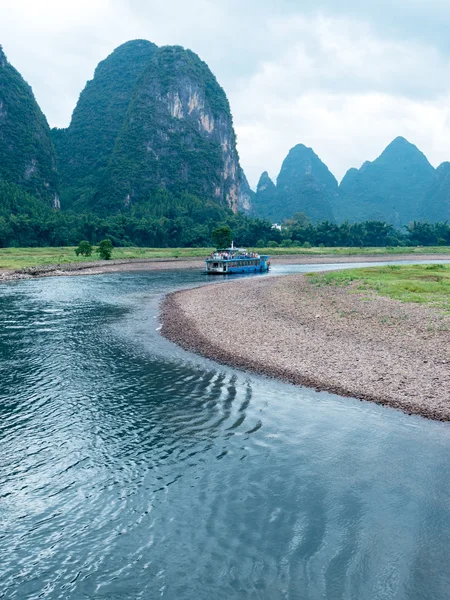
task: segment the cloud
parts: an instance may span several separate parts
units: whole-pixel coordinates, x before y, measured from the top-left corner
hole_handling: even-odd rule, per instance
[[[275,177],[288,150],[297,143],[310,144],[340,179],[349,167],[376,157],[395,136],[403,135],[419,146],[434,164],[450,158],[449,138],[450,62],[450,4],[439,0],[339,0],[278,0],[189,0],[94,0],[39,0],[18,0],[1,9],[0,40],[8,57],[32,86],[37,98],[51,125],[66,126],[79,94],[98,63],[122,43],[130,39],[145,38],[159,44],[180,44],[197,52],[209,65],[228,94],[233,112],[242,164],[253,186],[266,168]]]
[[[267,169],[275,178],[288,149],[299,142],[311,145],[340,179],[350,166],[358,166],[367,159],[374,159],[395,136],[403,135],[426,151],[435,164],[450,157],[450,150],[446,141],[449,101],[450,59],[431,46],[412,41],[405,42],[377,37],[370,25],[346,19],[321,16],[279,18],[271,22],[271,39],[284,39],[284,46],[279,53],[263,63],[249,79],[231,88],[230,95],[235,117],[240,149],[249,180],[254,186],[261,171]]]

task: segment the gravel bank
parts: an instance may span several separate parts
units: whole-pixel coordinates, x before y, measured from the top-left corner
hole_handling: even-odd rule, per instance
[[[259,278],[198,288],[169,295],[164,302],[162,312],[162,334],[183,347],[223,363],[279,378],[289,382],[375,402],[433,419],[445,421],[450,420],[450,316],[433,309],[414,304],[408,304],[379,296],[374,292],[331,286],[317,287],[301,274],[274,278]]]
[[[14,270],[0,268],[0,283],[8,281],[34,278],[38,277],[61,276],[90,275],[117,272],[183,269],[204,269],[204,258],[180,258],[178,259],[128,259],[74,263],[59,265],[44,265]],[[283,255],[271,257],[272,264],[337,264],[348,263],[406,261],[416,260],[423,261],[428,259],[437,260],[450,260],[450,254],[417,254],[363,255],[344,255],[340,256],[328,255]]]

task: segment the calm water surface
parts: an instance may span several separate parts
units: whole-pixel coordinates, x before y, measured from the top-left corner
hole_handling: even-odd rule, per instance
[[[157,307],[163,292],[205,282],[204,276],[195,272],[161,273],[150,272],[89,277],[53,278],[0,285],[0,599],[168,599],[175,600],[258,599],[447,600],[450,595],[450,431],[447,426],[370,404],[294,387],[239,372],[188,354],[158,336]]]

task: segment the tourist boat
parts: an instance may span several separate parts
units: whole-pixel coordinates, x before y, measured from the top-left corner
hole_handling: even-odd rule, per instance
[[[248,273],[256,273],[267,272],[270,267],[269,255],[260,255],[253,252],[249,252],[245,249],[237,248],[232,244],[231,248],[220,250],[216,250],[210,257],[206,259],[206,274],[225,274]]]

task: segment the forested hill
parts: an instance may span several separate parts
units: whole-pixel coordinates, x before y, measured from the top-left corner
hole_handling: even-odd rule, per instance
[[[419,218],[419,206],[433,181],[435,170],[421,151],[415,146],[402,137],[398,137],[390,144],[377,159],[372,162],[367,162],[358,170],[353,169],[344,177],[339,189],[340,194],[335,206],[335,211],[340,221],[348,219],[352,221],[362,221],[375,218],[392,223],[396,226],[401,226]]]
[[[391,223],[398,228],[415,221],[441,222],[450,218],[450,163],[445,163],[435,170],[426,157],[418,148],[402,137],[398,137],[372,162],[366,161],[360,169],[350,168],[339,186],[326,166],[311,149],[299,144],[292,149],[285,160],[275,185],[265,171],[261,177],[256,194],[246,211],[250,214],[269,219],[273,222],[279,222],[300,212],[313,222],[327,219],[338,223],[374,220]]]
[[[334,220],[331,201],[338,192],[338,183],[327,167],[312,149],[300,144],[291,149],[283,163],[280,173],[277,179],[277,191],[283,208],[284,216],[291,216],[298,212],[305,212],[313,222],[328,220]]]
[[[450,162],[445,162],[436,169],[431,185],[427,190],[418,207],[418,219],[423,220],[427,220],[431,222],[439,222],[450,221]]]
[[[215,201],[222,206],[237,210],[240,190],[241,171],[230,109],[225,93],[208,67],[195,53],[178,46],[157,47],[142,40],[134,40],[116,49],[96,70],[93,81],[89,82],[81,95],[68,130],[53,130],[61,173],[63,206],[109,214],[129,209],[131,205],[146,205],[150,208],[155,194],[162,189],[179,198],[182,194],[190,194],[206,201]]]
[[[16,191],[15,198],[22,197],[21,189],[33,195],[47,206],[59,206],[58,189],[58,181],[55,155],[48,124],[34,97],[32,90],[15,68],[9,63],[0,45],[0,180],[18,187],[14,188]]]
[[[138,80],[142,75],[157,47],[147,40],[136,40],[122,45],[97,66],[93,79],[87,83],[74,110],[69,128],[65,129],[52,129],[52,135],[58,155],[58,167],[61,183],[61,199],[63,208],[89,209],[92,202],[93,196],[98,191],[100,183],[103,179]]]

